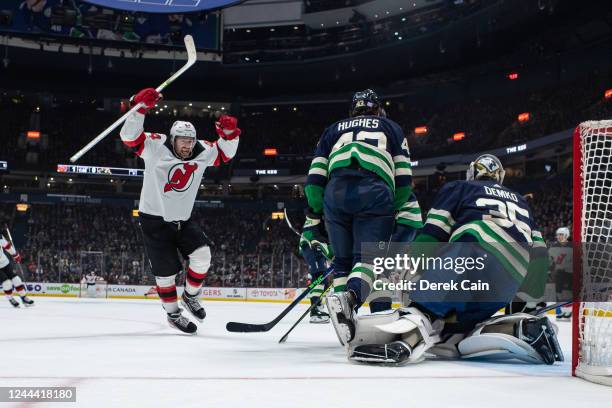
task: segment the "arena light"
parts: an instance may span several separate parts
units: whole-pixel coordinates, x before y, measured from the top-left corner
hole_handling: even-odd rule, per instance
[[[27,131],[26,135],[28,139],[40,139],[41,135],[40,131]]]
[[[264,156],[276,156],[278,153],[276,148],[265,148],[264,151]]]
[[[530,114],[529,112],[523,112],[525,113],[520,113],[517,118],[519,123],[525,123],[529,121],[531,119]]]
[[[517,80],[519,78],[519,74],[516,72],[512,72],[508,74],[507,77],[510,80]]]
[[[612,98],[612,87],[611,89],[607,89],[604,94],[604,98],[607,100],[611,100]]]
[[[29,204],[23,203],[17,203],[16,206],[16,210],[19,212],[26,212],[29,208]]]
[[[139,210],[137,209],[133,209],[132,212],[132,216],[135,217],[139,217]]]
[[[466,136],[465,132],[458,132],[454,134],[452,138],[453,141],[460,141],[464,140]]]
[[[282,212],[272,212],[271,217],[274,220],[283,220],[284,218],[284,213]]]
[[[414,133],[417,135],[422,135],[427,133],[428,131],[428,130],[427,126],[419,126],[414,129]]]

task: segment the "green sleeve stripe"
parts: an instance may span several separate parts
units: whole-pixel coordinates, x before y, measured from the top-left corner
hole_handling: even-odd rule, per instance
[[[314,168],[318,168],[322,169],[327,170],[328,167],[327,164],[320,163],[316,162],[313,161],[310,167],[310,169]]]
[[[441,215],[435,214],[433,214],[430,212],[427,217],[428,219],[432,219],[440,221],[447,225],[450,229],[453,225],[449,219],[448,218]]]
[[[316,185],[306,185],[305,189],[305,193],[308,203],[311,209],[316,213],[321,214],[323,211],[323,200],[324,188],[320,186]]]

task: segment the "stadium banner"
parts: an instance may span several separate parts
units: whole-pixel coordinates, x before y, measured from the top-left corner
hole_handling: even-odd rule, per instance
[[[252,301],[291,301],[301,293],[302,289],[290,288],[246,288],[246,296],[247,300]]]
[[[77,297],[80,292],[80,284],[76,283],[63,283],[41,282],[28,282],[26,285],[27,290],[30,295],[54,296],[63,297]]]
[[[189,13],[222,8],[241,3],[243,0],[84,0],[85,2],[109,8],[131,11],[152,13],[175,14]]]

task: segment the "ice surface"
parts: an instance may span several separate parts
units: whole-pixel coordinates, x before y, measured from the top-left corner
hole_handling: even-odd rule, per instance
[[[499,363],[465,361],[427,361],[419,365],[394,368],[349,364],[330,325],[311,325],[305,320],[290,336],[286,344],[277,344],[278,340],[307,306],[302,304],[270,332],[247,334],[225,332],[226,321],[265,322],[276,316],[287,304],[228,302],[205,302],[208,318],[200,324],[198,336],[183,335],[168,327],[159,302],[155,300],[123,300],[44,298],[37,297],[34,309],[14,309],[7,303],[0,303],[2,359],[0,369],[0,386],[77,386],[77,403],[22,404],[13,406],[86,407],[310,407],[369,407],[470,407],[519,408],[612,407],[612,389],[570,377],[570,361],[552,366],[536,366],[513,362]],[[570,359],[571,324],[560,321],[560,339],[566,358]]]

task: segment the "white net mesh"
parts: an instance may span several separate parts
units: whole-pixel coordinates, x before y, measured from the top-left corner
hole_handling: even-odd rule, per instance
[[[579,128],[581,163],[580,169],[582,186],[575,186],[575,194],[580,194],[582,201],[581,222],[580,227],[582,247],[581,260],[582,264],[581,273],[582,282],[580,299],[585,301],[580,304],[579,314],[578,332],[579,347],[576,374],[592,381],[612,385],[612,222],[612,121],[584,122]]]

